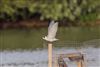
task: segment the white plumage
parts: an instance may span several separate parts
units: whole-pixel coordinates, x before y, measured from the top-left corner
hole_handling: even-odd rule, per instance
[[[49,25],[48,30],[48,35],[42,38],[45,40],[51,42],[58,40],[58,39],[55,38],[57,32],[58,26],[58,22],[56,22],[52,21]]]

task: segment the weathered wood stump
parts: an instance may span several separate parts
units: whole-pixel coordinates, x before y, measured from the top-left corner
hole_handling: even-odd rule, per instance
[[[71,53],[69,54],[59,54],[58,57],[58,67],[68,67],[68,66],[64,60],[64,58],[68,58],[72,63],[72,61],[77,62],[77,67],[85,67],[84,63],[85,65],[84,55],[80,53]]]

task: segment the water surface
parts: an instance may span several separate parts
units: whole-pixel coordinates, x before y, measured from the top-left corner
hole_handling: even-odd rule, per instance
[[[9,51],[4,51],[0,52],[0,67],[47,67],[48,56],[47,49],[42,49],[44,50],[23,50]],[[82,48],[81,51],[82,52],[85,54],[85,58],[87,59],[87,67],[100,67],[100,54],[99,54],[100,52],[100,48],[94,48],[90,47],[92,48]],[[71,48],[56,48],[54,49],[53,50],[53,56],[54,58],[55,54],[62,54],[62,53],[66,54],[71,53],[80,52],[80,50],[78,50]],[[76,67],[75,63],[74,62],[66,61],[67,64],[68,62],[69,67]]]

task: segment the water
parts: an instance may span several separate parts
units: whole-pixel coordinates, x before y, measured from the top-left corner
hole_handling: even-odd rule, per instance
[[[6,51],[0,52],[0,67],[47,67],[48,56],[47,49],[42,49],[44,50],[26,50],[20,51],[22,50],[10,51]],[[90,47],[92,48],[84,48],[80,50],[85,53],[85,56],[87,60],[87,67],[100,67],[100,53],[99,55],[100,51],[100,48],[94,48]],[[53,57],[56,55],[54,54],[58,54],[67,53],[65,54],[70,53],[78,52],[80,51],[72,48],[62,48],[58,49],[60,48],[56,48],[54,49],[53,50]],[[75,63],[67,61],[66,62],[68,63],[69,67],[76,67]]]

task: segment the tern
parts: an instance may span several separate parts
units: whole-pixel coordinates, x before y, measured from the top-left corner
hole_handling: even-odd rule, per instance
[[[58,26],[58,22],[51,21],[48,28],[48,35],[42,38],[45,40],[51,42],[59,40],[55,38],[57,32]]]

